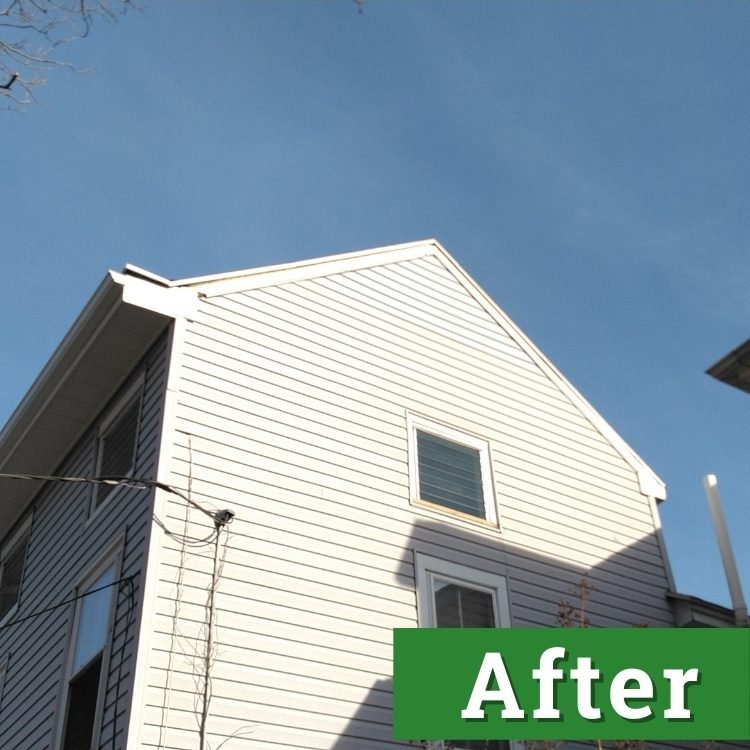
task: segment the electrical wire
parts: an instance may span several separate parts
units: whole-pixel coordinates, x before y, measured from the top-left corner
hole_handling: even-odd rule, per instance
[[[111,587],[129,581],[132,583],[137,574],[123,577],[113,582],[68,599],[46,608],[17,619],[12,620],[0,626],[0,631],[4,630],[57,609]]]
[[[115,690],[115,696],[113,706],[112,731],[112,740],[111,744],[112,750],[115,750],[117,734],[117,709],[120,697],[120,687],[123,680],[122,676],[123,664],[129,636],[129,632],[134,620],[135,608],[135,586],[132,579],[136,576],[132,576],[122,581],[123,585],[127,585],[127,611],[122,644],[119,655],[118,674]],[[112,640],[112,645],[114,645],[115,635],[113,627]],[[121,586],[118,593],[122,593],[122,586]]]
[[[17,473],[0,473],[0,479],[7,479],[41,481],[51,481],[75,483],[83,483],[124,486],[144,490],[155,488],[176,495],[209,517],[214,519],[214,512],[206,509],[194,501],[186,494],[180,490],[168,484],[155,480],[124,476],[104,476],[92,477],[70,476],[55,476]]]

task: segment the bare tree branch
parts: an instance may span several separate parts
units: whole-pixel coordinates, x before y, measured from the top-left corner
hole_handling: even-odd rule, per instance
[[[35,101],[34,90],[45,82],[45,76],[51,69],[60,68],[81,72],[71,64],[59,58],[56,53],[57,49],[73,39],[86,37],[90,33],[96,17],[112,22],[134,5],[132,0],[0,0],[0,109],[22,110],[30,103]]]

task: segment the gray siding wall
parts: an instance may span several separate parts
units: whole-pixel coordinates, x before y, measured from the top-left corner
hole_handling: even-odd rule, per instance
[[[648,498],[640,494],[634,471],[548,377],[433,256],[407,262],[204,299],[186,334],[179,387],[170,481],[182,488],[192,482],[192,498],[208,507],[234,509],[216,596],[218,644],[210,666],[212,696],[208,725],[210,746],[229,749],[285,747],[346,750],[395,747],[391,734],[391,628],[417,626],[413,554],[420,552],[507,577],[512,621],[516,626],[554,626],[562,599],[575,601],[575,588],[585,574],[593,590],[586,610],[594,626],[673,625],[664,594],[668,584]],[[212,555],[211,545],[185,548],[176,537],[165,537],[142,736],[143,747],[197,748],[200,676]],[[409,502],[407,411],[489,440],[500,529],[457,518]],[[193,511],[186,524],[184,503],[172,497],[165,508],[168,523],[198,539],[211,533],[211,521]]]
[[[128,614],[137,615],[145,563],[146,537],[150,529],[152,492],[124,487],[115,488],[94,517],[88,515],[93,485],[50,482],[42,487],[28,512],[33,519],[22,587],[20,605],[14,619],[19,619],[57,604],[75,595],[75,588],[117,541],[121,540],[121,576],[136,575],[132,602],[125,587],[117,592],[111,652],[106,675],[106,690],[99,747],[122,748],[130,701],[134,651],[138,626],[137,619],[128,626]],[[0,747],[18,750],[40,750],[57,747],[58,720],[63,700],[63,681],[74,606],[69,604],[22,623],[0,630],[0,660],[9,657],[0,710]],[[162,340],[136,369],[132,378],[145,375],[144,390],[134,475],[147,478],[155,477],[162,412],[166,365],[166,339]],[[93,476],[97,420],[55,474],[59,476]],[[112,744],[113,730],[117,736]]]

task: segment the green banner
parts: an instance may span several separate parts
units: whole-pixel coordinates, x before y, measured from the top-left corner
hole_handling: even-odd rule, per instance
[[[616,740],[620,739],[727,740],[750,740],[750,629],[440,629],[398,629],[394,631],[394,737],[399,740],[488,739]]]

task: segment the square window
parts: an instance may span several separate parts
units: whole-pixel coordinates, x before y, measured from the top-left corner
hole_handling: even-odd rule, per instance
[[[497,523],[497,517],[491,476],[489,446],[487,441],[409,414],[408,419],[410,458],[410,473],[411,497],[418,502],[439,506],[448,511]]]
[[[505,577],[416,553],[416,574],[419,626],[426,627],[510,627],[510,620]],[[443,745],[443,750],[513,750],[520,745],[504,740],[446,740],[436,746]]]
[[[27,522],[24,528],[13,537],[0,551],[0,622],[14,610],[19,602],[27,549],[30,533],[30,526]]]
[[[123,398],[100,428],[97,443],[96,476],[106,478],[119,478],[133,475],[135,465],[141,406],[140,382],[137,384],[138,391],[134,396],[133,389]],[[95,485],[93,510],[98,509],[117,486],[112,484]]]

